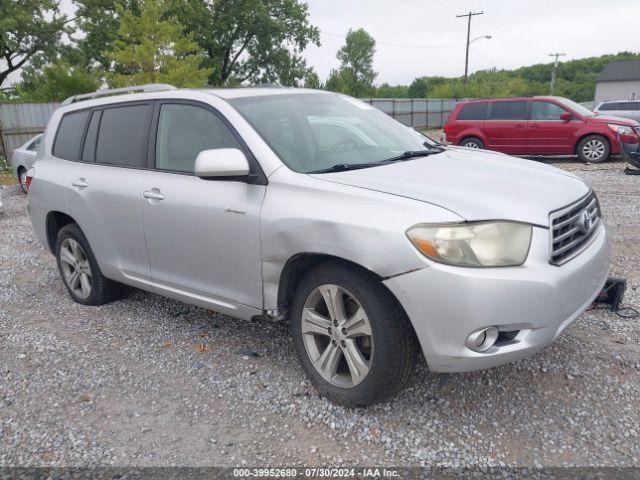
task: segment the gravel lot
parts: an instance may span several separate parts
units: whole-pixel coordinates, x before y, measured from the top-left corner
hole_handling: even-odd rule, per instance
[[[318,396],[306,381],[295,359],[286,327],[264,322],[245,322],[138,291],[124,300],[101,307],[81,307],[70,300],[57,273],[54,259],[35,239],[26,211],[26,198],[15,185],[4,189],[0,222],[0,466],[210,466],[349,465],[532,466],[599,465],[640,466],[640,321],[624,319],[603,310],[586,312],[554,344],[532,358],[484,372],[442,376],[431,374],[422,363],[407,390],[394,401],[364,410],[352,410],[334,406]],[[623,175],[620,162],[591,167],[568,160],[555,164],[582,177],[597,190],[615,245],[614,273],[630,281],[625,303],[639,305],[640,272],[640,178]]]

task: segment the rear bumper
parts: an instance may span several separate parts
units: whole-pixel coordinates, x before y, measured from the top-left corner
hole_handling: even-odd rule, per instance
[[[388,279],[384,282],[396,296],[405,309],[413,325],[430,369],[437,372],[460,372],[489,368],[531,355],[549,344],[588,307],[599,293],[607,278],[610,264],[611,248],[605,226],[601,225],[600,229],[590,246],[574,259],[559,267],[548,264],[548,229],[534,228],[531,250],[526,263],[520,267],[477,269],[452,267],[434,263],[426,268]],[[500,342],[483,352],[475,352],[464,346],[467,336],[478,329],[495,325],[501,331],[519,331],[515,338]]]

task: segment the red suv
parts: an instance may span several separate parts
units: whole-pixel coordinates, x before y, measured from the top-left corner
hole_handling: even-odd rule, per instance
[[[640,124],[636,121],[622,118],[597,115],[579,104],[568,99],[560,97],[534,97],[532,98],[513,98],[465,101],[458,103],[444,125],[444,131],[447,141],[453,144],[473,148],[485,148],[510,154],[533,155],[578,155],[582,161],[596,163],[607,160],[611,154],[619,154],[619,149],[617,141],[618,133],[623,143],[638,144],[640,135]]]

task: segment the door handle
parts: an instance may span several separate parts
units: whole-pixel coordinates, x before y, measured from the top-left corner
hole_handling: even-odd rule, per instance
[[[525,124],[519,123],[514,125],[516,126],[514,127],[519,128],[524,128],[525,126]]]
[[[160,193],[159,189],[154,188],[154,189],[148,191],[144,191],[143,193],[143,197],[148,199],[159,200],[164,200],[165,196],[164,195]]]
[[[86,179],[84,178],[80,178],[72,182],[72,186],[73,186],[79,189],[83,189],[88,187],[89,185],[86,181]]]
[[[540,125],[538,124],[530,124],[529,126],[532,128],[539,128]]]

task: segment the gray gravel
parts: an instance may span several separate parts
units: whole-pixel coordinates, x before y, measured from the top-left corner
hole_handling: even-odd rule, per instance
[[[317,395],[300,371],[285,327],[264,322],[244,322],[139,291],[124,300],[101,307],[83,307],[72,303],[59,279],[53,258],[34,238],[26,211],[26,198],[15,185],[4,190],[5,211],[0,216],[0,466],[150,466],[381,465],[495,466],[640,465],[640,323],[601,310],[586,312],[554,344],[532,358],[487,371],[446,376],[431,374],[422,363],[407,390],[394,400],[362,411],[337,407]],[[581,176],[596,189],[614,239],[615,257],[613,273],[629,279],[626,303],[639,305],[640,178],[624,176],[620,162],[591,167],[569,161],[556,164]]]

